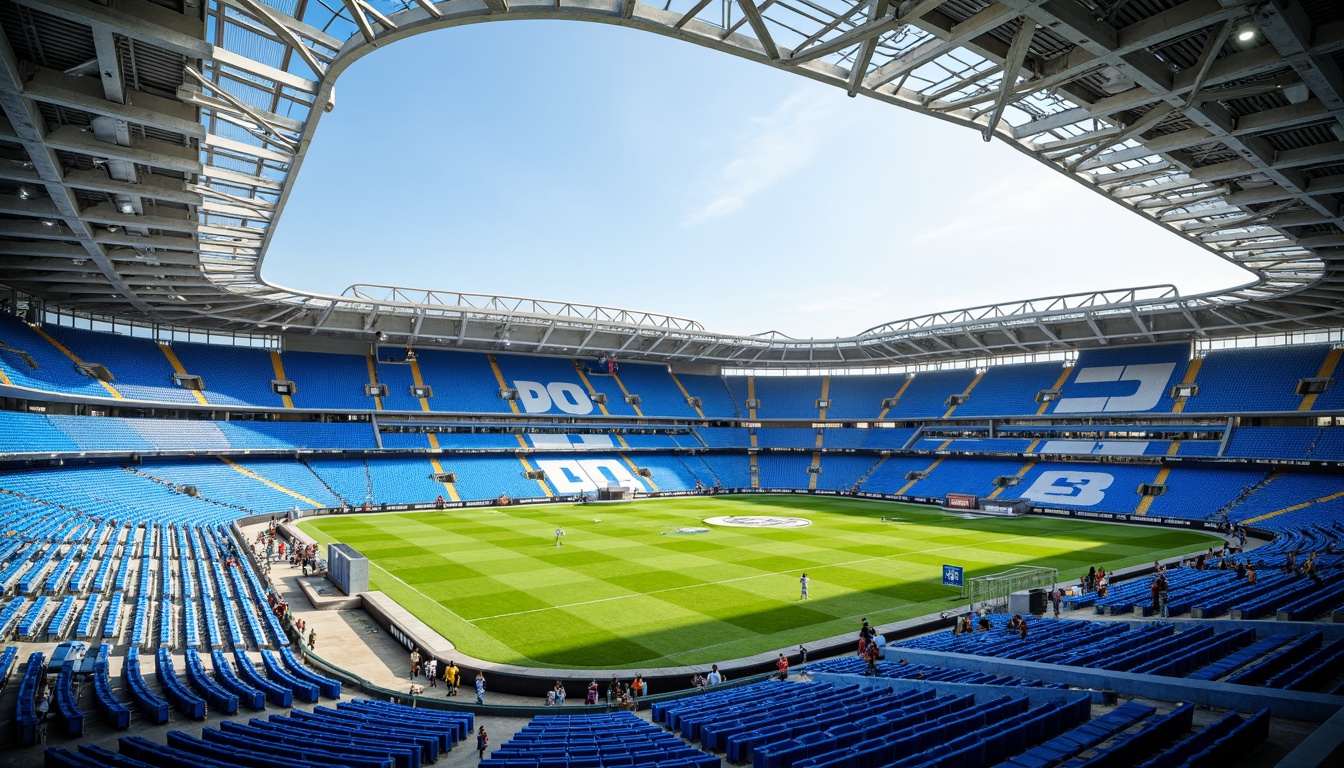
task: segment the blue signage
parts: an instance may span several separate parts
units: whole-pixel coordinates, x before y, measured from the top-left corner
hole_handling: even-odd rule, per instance
[[[963,576],[964,572],[962,567],[958,566],[944,564],[942,567],[942,582],[944,586],[954,587],[959,588],[963,587]]]

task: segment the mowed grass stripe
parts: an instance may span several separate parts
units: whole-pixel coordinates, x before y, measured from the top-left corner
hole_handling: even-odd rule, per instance
[[[955,592],[940,585],[941,563],[962,564],[970,578],[1022,564],[1058,567],[1066,584],[1094,563],[1112,569],[1203,549],[1216,541],[1204,534],[1048,518],[967,520],[923,508],[841,499],[795,497],[659,499],[617,506],[552,506],[322,518],[301,524],[321,542],[342,541],[365,553],[378,568],[373,586],[386,592],[469,654],[494,661],[556,667],[641,667],[704,663],[786,647],[805,641],[852,632],[861,616],[884,623],[947,609]],[[713,529],[708,535],[663,535],[720,514],[797,515],[815,521],[808,529]],[[797,577],[804,569],[810,574],[812,600],[799,603]],[[553,546],[556,526],[566,529],[563,548]]]

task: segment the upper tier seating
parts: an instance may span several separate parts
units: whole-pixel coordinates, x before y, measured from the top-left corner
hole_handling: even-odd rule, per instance
[[[278,379],[270,351],[255,348],[175,342],[170,346],[187,374],[201,377],[205,387],[203,394],[208,403],[222,405],[253,405],[275,409],[283,408],[282,396],[273,393],[271,382]]]
[[[953,395],[962,394],[977,376],[973,369],[952,369],[917,372],[906,386],[896,404],[887,414],[887,418],[902,419],[940,418],[951,408],[946,401]]]
[[[905,375],[882,374],[861,376],[831,376],[828,397],[832,403],[826,414],[828,419],[875,419],[883,412],[882,401],[895,396],[906,379]]]
[[[808,376],[754,376],[755,397],[761,402],[761,407],[757,409],[757,417],[765,419],[817,419],[819,412],[816,403],[821,397],[822,387],[822,377]],[[745,392],[734,389],[736,394],[745,397]]]
[[[375,406],[374,399],[366,394],[365,385],[370,382],[367,357],[357,355],[341,355],[296,351],[285,353],[282,357],[286,377],[296,383],[297,391],[292,398],[295,407],[330,410],[372,410]]]
[[[1211,413],[1229,411],[1255,412],[1260,411],[1296,411],[1304,399],[1296,391],[1300,379],[1316,377],[1330,350],[1329,345],[1300,345],[1296,346],[1217,350],[1207,353],[1195,381],[1199,388],[1197,395],[1189,399],[1185,411],[1191,413]]]
[[[198,402],[190,391],[175,386],[173,380],[174,371],[166,356],[152,339],[117,335],[115,343],[108,343],[110,334],[49,324],[43,330],[86,363],[103,365],[114,373],[115,379],[111,384],[119,394],[127,399],[160,402],[194,404]]]
[[[9,314],[0,312],[0,356],[0,384],[8,382],[16,386],[88,397],[107,398],[112,395],[100,382],[77,371],[72,360],[56,348],[36,330]],[[109,340],[119,344],[119,338]]]
[[[1171,397],[1171,388],[1182,380],[1189,362],[1190,348],[1182,343],[1154,346],[1083,350],[1061,389],[1062,395],[1050,405],[1048,412],[1054,414],[1128,413],[1140,412],[1162,413],[1171,411],[1176,403]]]
[[[692,418],[696,416],[696,411],[687,401],[688,395],[683,393],[671,376],[665,366],[627,362],[619,366],[618,376],[631,394],[639,396],[642,400],[640,408],[645,415],[655,415],[675,417]],[[682,386],[689,386],[684,380]]]
[[[1066,368],[1057,362],[997,365],[982,369],[931,370],[908,374],[809,376],[724,376],[670,373],[664,365],[622,362],[614,376],[595,361],[426,349],[408,361],[404,347],[380,347],[371,372],[389,390],[378,404],[364,392],[372,377],[367,355],[300,351],[276,353],[253,347],[175,342],[162,350],[149,339],[56,326],[38,330],[9,315],[0,324],[0,383],[78,396],[188,404],[235,405],[282,408],[284,399],[271,390],[271,381],[282,377],[296,383],[291,406],[299,409],[419,411],[450,413],[532,413],[693,418],[698,413],[686,398],[698,398],[705,418],[748,418],[749,391],[760,401],[757,419],[817,419],[824,388],[830,404],[825,417],[832,420],[907,419],[1033,415],[1042,410],[1036,395],[1057,385]],[[1295,392],[1300,379],[1333,374],[1336,357],[1326,344],[1209,351],[1192,377],[1200,392],[1181,403],[1186,413],[1295,411],[1306,402]],[[1184,379],[1190,363],[1187,344],[1084,350],[1061,387],[1063,396],[1044,407],[1047,414],[1172,412],[1176,405],[1170,388]],[[74,362],[57,344],[85,362],[105,365],[115,378],[107,386],[76,371]],[[1314,399],[1313,412],[1344,409],[1344,386],[1332,386]],[[202,377],[206,390],[197,394],[173,385],[173,354],[186,374]],[[521,399],[513,404],[499,397],[501,388],[520,389]],[[433,390],[423,401],[410,393],[418,381]],[[964,393],[969,399],[954,408],[947,399]],[[898,397],[898,404],[884,412],[882,401]],[[639,405],[625,403],[627,393],[641,397]],[[592,394],[606,395],[605,405],[593,402]],[[32,368],[19,352],[27,353],[38,367]]]
[[[1055,362],[994,366],[989,367],[971,392],[970,399],[956,407],[953,415],[957,417],[1014,415],[1035,413],[1040,407],[1035,398],[1039,392],[1054,388],[1064,370],[1063,364]]]

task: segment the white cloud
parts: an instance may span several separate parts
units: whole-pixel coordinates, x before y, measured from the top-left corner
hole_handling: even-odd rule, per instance
[[[744,208],[753,198],[811,163],[824,143],[825,136],[835,127],[832,120],[835,101],[830,94],[808,87],[795,92],[781,103],[771,114],[753,119],[748,133],[740,137],[736,153],[713,177],[701,184],[709,200],[693,207],[683,218],[682,227],[693,227],[711,220],[729,216]]]

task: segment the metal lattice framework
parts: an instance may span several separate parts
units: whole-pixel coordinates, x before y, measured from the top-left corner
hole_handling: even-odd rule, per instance
[[[826,365],[912,363],[1129,343],[1310,330],[1341,325],[1344,315],[1344,221],[1339,210],[1344,178],[1344,5],[1336,0],[904,0],[670,0],[659,6],[616,0],[0,0],[0,283],[73,311],[220,331],[333,334],[469,348],[756,365]],[[562,302],[361,285],[336,298],[266,284],[260,270],[272,232],[321,115],[335,108],[335,82],[346,67],[379,46],[425,31],[488,21],[545,17],[629,26],[733,54],[994,137],[1254,274],[1254,281],[1231,291],[1191,296],[1160,286],[1038,299],[912,318],[839,339],[797,340],[774,334],[745,337],[713,333],[684,318]]]
[[[972,609],[985,611],[989,613],[1004,613],[1009,611],[1009,597],[1015,593],[1036,589],[1045,589],[1053,591],[1058,581],[1057,569],[1037,566],[1022,566],[1006,571],[966,580],[969,605]]]

